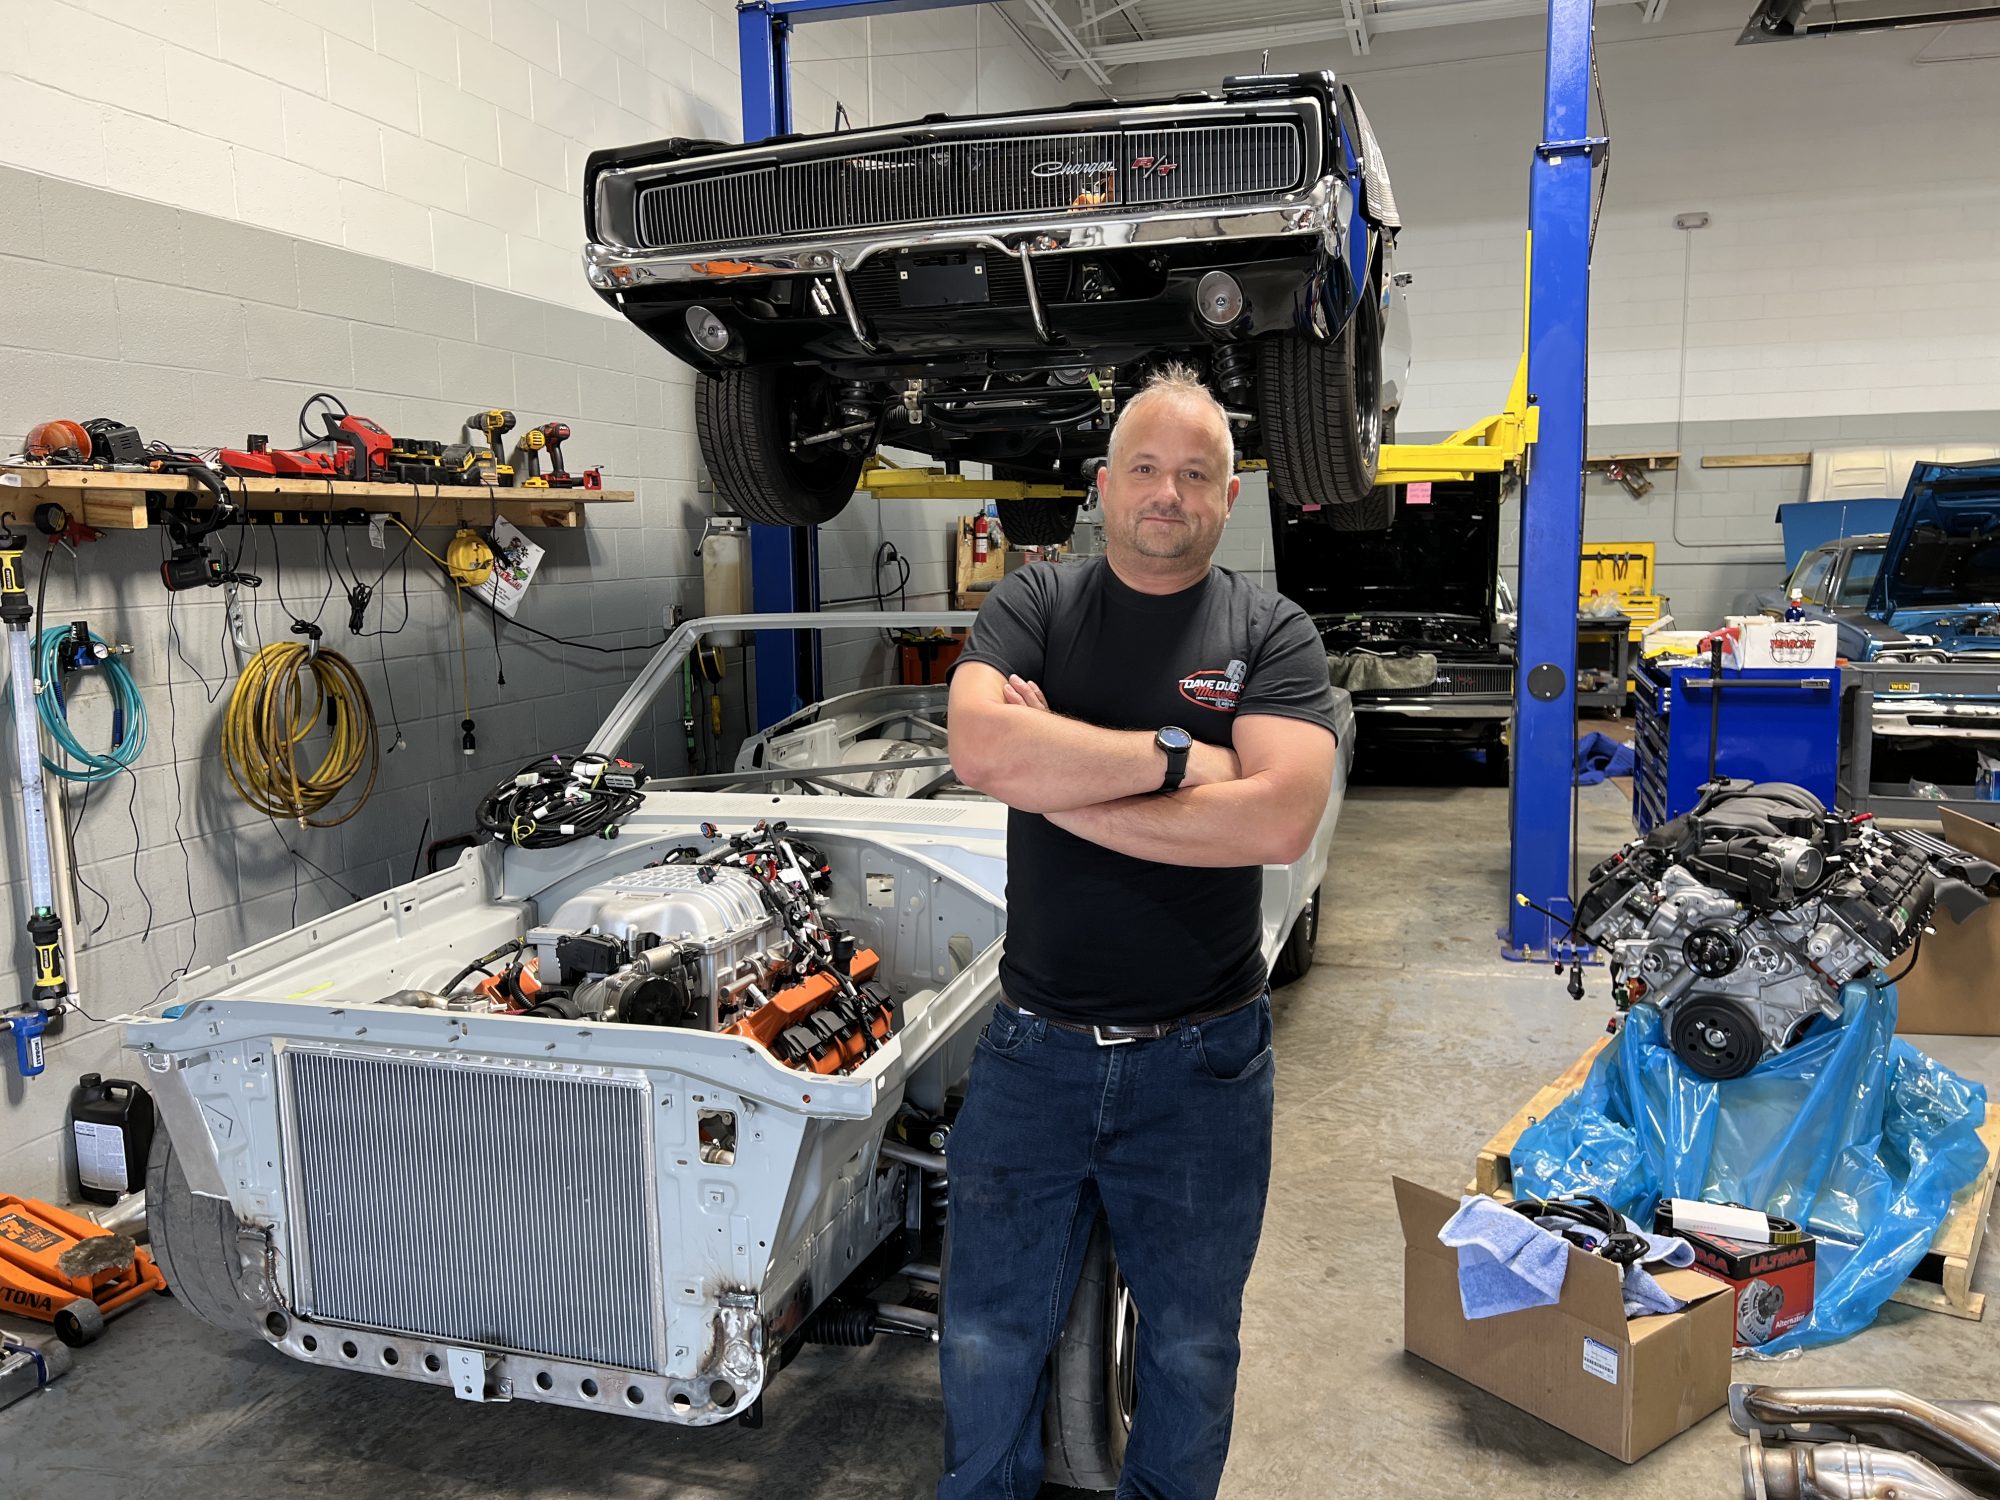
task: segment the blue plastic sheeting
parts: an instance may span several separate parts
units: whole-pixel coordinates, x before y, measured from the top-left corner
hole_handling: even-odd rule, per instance
[[[1601,1053],[1582,1088],[1523,1133],[1511,1155],[1517,1195],[1592,1192],[1646,1225],[1661,1199],[1671,1197],[1743,1204],[1806,1225],[1818,1237],[1815,1307],[1810,1319],[1759,1350],[1767,1355],[1834,1342],[1863,1329],[1923,1256],[1956,1194],[1980,1173],[1986,1154],[1976,1133],[1985,1120],[1986,1092],[1895,1037],[1895,991],[1855,980],[1843,988],[1841,1020],[1815,1022],[1807,1037],[1736,1080],[1718,1083],[1688,1071],[1666,1044],[1658,1011],[1635,1006],[1617,1037]]]
[[[1576,747],[1574,783],[1578,786],[1596,785],[1611,777],[1632,775],[1635,764],[1635,753],[1633,748],[1592,730],[1578,739]]]

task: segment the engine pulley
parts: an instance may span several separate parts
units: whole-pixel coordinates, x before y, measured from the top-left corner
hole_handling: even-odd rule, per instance
[[[1733,930],[1722,925],[1706,924],[1688,933],[1683,944],[1683,954],[1689,966],[1698,974],[1707,978],[1721,978],[1737,968],[1743,959],[1742,944]]]
[[[1728,996],[1693,994],[1672,1007],[1669,1024],[1669,1041],[1675,1053],[1688,1068],[1705,1078],[1724,1082],[1750,1073],[1762,1057],[1764,1044],[1755,1015],[1742,1003]]]

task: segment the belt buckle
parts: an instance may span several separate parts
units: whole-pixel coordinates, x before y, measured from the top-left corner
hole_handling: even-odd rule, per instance
[[[1104,1033],[1104,1028],[1098,1024],[1094,1024],[1089,1028],[1098,1047],[1110,1047],[1131,1044],[1139,1039],[1134,1036],[1107,1037]]]

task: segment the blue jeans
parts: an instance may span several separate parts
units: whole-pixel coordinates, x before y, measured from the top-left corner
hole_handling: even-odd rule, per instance
[[[1047,1363],[1067,1316],[1086,1242],[1101,1210],[1139,1314],[1136,1411],[1118,1495],[1123,1500],[1194,1500],[1215,1495],[1230,1443],[1242,1294],[1258,1243],[1268,1186],[1273,1098],[1269,995],[1240,1010],[1155,1040],[1108,1046],[999,1003],[977,1046],[966,1101],[949,1140],[951,1246],[942,1319],[941,1368],[946,1414],[946,1469],[937,1500],[1033,1500],[1043,1475],[1042,1414],[1048,1388]]]

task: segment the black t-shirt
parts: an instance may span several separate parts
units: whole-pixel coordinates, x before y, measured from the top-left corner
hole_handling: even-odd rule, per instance
[[[1217,566],[1202,583],[1164,597],[1133,591],[1100,556],[1080,564],[1028,564],[1005,578],[982,605],[958,664],[975,661],[1039,684],[1054,712],[1103,727],[1124,730],[1182,726],[1197,740],[1229,747],[1234,714],[1273,714],[1335,727],[1326,652],[1308,616],[1297,604]],[[1003,990],[1019,1006],[1060,1020],[1147,1025],[1251,998],[1268,980],[1260,949],[1262,867],[1193,868],[1137,859],[1077,837],[1034,814],[1014,809],[1008,820],[1007,943],[1000,971]]]

